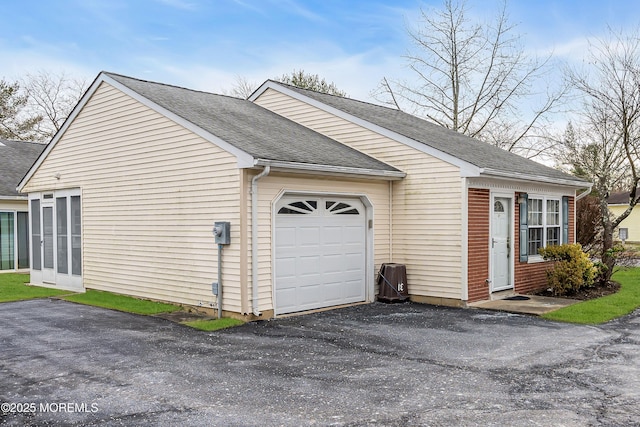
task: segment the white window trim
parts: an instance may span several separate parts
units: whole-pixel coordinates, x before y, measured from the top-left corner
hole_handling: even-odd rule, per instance
[[[558,201],[558,212],[560,224],[551,226],[552,227],[559,227],[559,244],[568,243],[562,241],[562,220],[563,216],[562,207],[562,196],[549,196],[529,194],[528,199],[530,200],[542,200],[542,223],[543,237],[542,235],[543,248],[547,246],[547,231],[548,227],[547,222],[547,200]],[[537,263],[545,261],[541,255],[537,254],[528,254],[528,263]],[[540,226],[533,226],[527,225],[529,229],[534,228],[540,228]],[[527,249],[529,246],[529,240],[527,243]],[[531,233],[528,234],[530,240]]]

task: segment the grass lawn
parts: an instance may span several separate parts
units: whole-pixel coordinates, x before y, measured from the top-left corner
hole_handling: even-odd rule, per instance
[[[95,306],[137,314],[148,315],[171,312],[180,310],[182,307],[178,305],[138,299],[133,297],[95,290],[87,290],[86,292],[72,295],[62,298],[65,300],[78,303]]]
[[[85,293],[73,293],[69,291],[26,285],[31,277],[27,274],[9,273],[2,273],[0,277],[0,302],[7,302],[57,296],[67,301],[137,314],[144,315],[151,315],[174,312],[183,309],[180,305],[150,301],[103,291],[89,290]],[[245,322],[227,317],[222,319],[212,319],[183,322],[186,326],[205,331],[213,331],[243,324]]]
[[[48,297],[69,294],[69,291],[26,285],[29,281],[30,276],[28,274],[8,273],[0,274],[0,302],[6,302]]]
[[[619,271],[614,274],[612,279],[620,283],[622,288],[617,293],[596,299],[582,302],[577,304],[545,314],[541,317],[551,320],[555,320],[583,324],[599,324],[623,316],[632,312],[640,306],[640,268],[632,268]]]
[[[230,327],[237,326],[244,324],[244,322],[240,320],[231,318],[223,318],[221,319],[199,320],[183,322],[184,324],[193,328],[205,331],[214,331]]]

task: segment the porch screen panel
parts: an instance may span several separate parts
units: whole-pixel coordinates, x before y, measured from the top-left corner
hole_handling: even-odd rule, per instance
[[[81,275],[82,272],[81,263],[81,213],[80,196],[71,196],[70,199],[71,223],[72,269],[72,275]]]
[[[17,242],[18,268],[29,268],[29,231],[28,212],[17,212]]]
[[[14,228],[14,212],[0,212],[0,270],[7,270],[15,268],[15,260],[14,243],[15,239]]]
[[[57,247],[57,272],[63,274],[68,274],[68,236],[67,213],[67,197],[58,197],[56,200],[56,225]]]
[[[54,228],[53,219],[53,207],[43,207],[42,211],[43,219],[43,253],[44,251],[43,267],[49,269],[53,269],[54,265],[54,255],[53,226]]]
[[[31,249],[32,249],[32,268],[35,270],[41,270],[41,242],[40,215],[40,200],[31,200],[31,233],[33,245]]]

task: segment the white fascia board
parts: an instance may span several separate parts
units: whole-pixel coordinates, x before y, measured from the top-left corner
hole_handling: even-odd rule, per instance
[[[480,168],[474,165],[449,154],[443,152],[423,143],[407,137],[392,131],[368,121],[352,115],[303,95],[277,83],[269,80],[262,84],[248,99],[253,102],[264,92],[270,88],[311,105],[322,110],[396,141],[455,166],[457,166],[460,170],[461,177],[476,177],[480,176]]]
[[[591,183],[579,180],[563,179],[559,179],[548,177],[524,174],[513,172],[504,172],[486,168],[481,171],[480,176],[487,177],[517,180],[522,181],[528,181],[539,182],[547,184],[551,184],[579,189],[587,188],[590,190],[593,184]]]
[[[0,200],[5,201],[27,201],[28,199],[29,198],[25,195],[23,196],[0,196]]]
[[[270,166],[272,171],[276,170],[297,173],[307,173],[333,175],[352,176],[359,176],[376,177],[385,180],[402,180],[407,174],[400,171],[387,171],[367,169],[344,167],[327,165],[311,164],[292,162],[275,161],[264,159],[257,159],[254,166]]]
[[[146,106],[175,122],[197,135],[211,142],[215,145],[233,155],[237,158],[239,168],[246,167],[254,162],[253,156],[227,142],[174,113],[159,105],[131,89],[101,72],[101,80],[114,87]]]

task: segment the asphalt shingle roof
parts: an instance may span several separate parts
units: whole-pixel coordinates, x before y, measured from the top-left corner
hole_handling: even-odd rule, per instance
[[[478,140],[435,124],[401,111],[394,109],[339,96],[325,94],[275,82],[319,102],[323,103],[351,115],[426,145],[483,169],[490,169],[506,173],[513,173],[562,180],[583,181],[578,178]]]
[[[628,205],[630,197],[631,191],[624,191],[622,192],[614,192],[610,193],[608,200],[608,205],[615,205],[619,204]],[[640,189],[636,190],[637,195],[636,196],[640,195]]]
[[[5,197],[26,196],[16,191],[16,187],[45,148],[46,144],[0,139],[0,197]]]
[[[395,172],[396,168],[309,129],[274,113],[247,100],[204,92],[158,83],[140,80],[112,73],[104,74],[144,97],[256,158],[273,161],[290,162]]]

